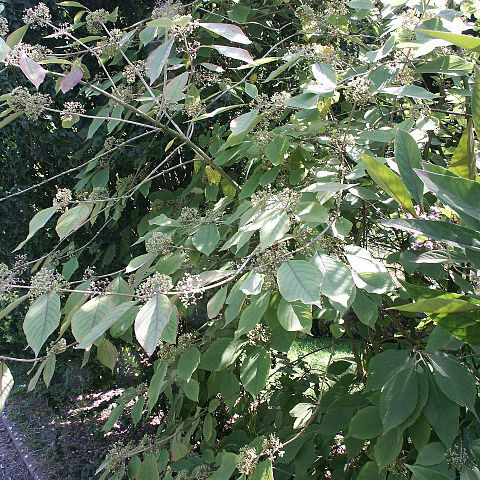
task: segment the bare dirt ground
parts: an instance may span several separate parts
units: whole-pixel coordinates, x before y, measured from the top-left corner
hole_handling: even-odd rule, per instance
[[[15,447],[2,423],[0,423],[0,480],[31,480],[31,477],[23,461],[17,452]]]

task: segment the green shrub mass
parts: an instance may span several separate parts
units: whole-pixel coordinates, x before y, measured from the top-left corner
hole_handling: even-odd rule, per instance
[[[111,381],[110,370],[124,389],[109,417],[98,429],[108,433],[127,416],[139,433],[128,444],[114,443],[96,475],[101,479],[207,479],[218,480],[359,479],[462,480],[480,478],[480,406],[477,395],[480,336],[480,184],[476,148],[480,130],[479,3],[473,0],[407,2],[403,0],[198,0],[184,4],[169,0],[152,5],[147,2],[88,2],[67,1],[18,7],[18,0],[0,5],[1,164],[0,327],[4,355],[0,357],[0,411],[14,383],[9,366],[20,357],[33,363],[30,391],[40,380],[47,385],[74,360],[78,366],[90,362],[88,381]],[[314,348],[292,358],[292,343],[309,345],[311,333],[328,338],[328,358],[313,363]]]

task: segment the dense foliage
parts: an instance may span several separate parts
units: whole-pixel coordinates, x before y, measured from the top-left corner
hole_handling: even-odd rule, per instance
[[[0,320],[10,317],[17,307],[29,306],[22,325],[35,367],[30,389],[42,378],[47,387],[65,350],[82,350],[84,366],[93,355],[112,372],[126,348],[140,359],[136,385],[126,388],[102,429],[107,432],[128,415],[137,427],[148,421],[158,427],[136,443],[114,444],[97,472],[101,479],[304,479],[480,479],[480,404],[477,397],[480,324],[478,273],[480,266],[480,195],[475,136],[480,129],[480,76],[475,76],[480,40],[476,37],[477,2],[323,1],[312,3],[282,0],[220,2],[197,1],[187,6],[171,1],[139,8],[140,18],[131,19],[128,8],[92,10],[73,0],[58,3],[53,13],[43,2],[21,14],[24,25],[12,31],[7,20],[0,16],[0,55],[13,86],[1,96],[3,132],[20,122],[34,122],[64,141],[71,172],[45,170],[39,157],[38,192],[59,185],[48,204],[35,204],[26,236],[0,270],[0,293],[8,305],[0,313]],[[312,370],[305,358],[289,361],[287,353],[295,339],[315,331],[330,332],[331,358],[323,371]],[[16,358],[0,357],[0,409],[14,383],[8,365]],[[336,339],[348,337],[354,356],[333,362]],[[37,258],[13,257],[37,238],[46,250]],[[30,194],[10,184],[0,206]]]

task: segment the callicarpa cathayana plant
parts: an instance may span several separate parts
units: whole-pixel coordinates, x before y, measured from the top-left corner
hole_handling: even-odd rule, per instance
[[[0,16],[0,60],[13,88],[1,93],[1,129],[22,121],[31,131],[47,123],[53,136],[63,129],[80,145],[54,175],[42,175],[44,158],[37,158],[37,180],[29,186],[0,189],[0,202],[15,211],[17,199],[30,196],[34,217],[22,218],[24,238],[0,267],[0,325],[23,308],[23,351],[0,356],[0,411],[15,381],[9,368],[15,361],[32,362],[30,391],[42,377],[47,386],[62,367],[62,356],[71,355],[80,366],[99,361],[98,379],[109,369],[114,374],[126,352],[135,352],[139,369],[99,429],[107,433],[127,424],[135,433],[128,442],[112,442],[95,479],[227,479],[448,480],[480,478],[480,405],[478,398],[480,331],[480,183],[476,142],[480,135],[479,4],[476,0],[315,0],[199,0],[185,4],[169,0],[142,6],[141,15],[123,8],[91,10],[78,1],[36,5],[16,14],[16,31],[8,17]],[[328,361],[320,366],[309,361],[316,351],[292,358],[291,345],[314,334],[328,338]],[[341,357],[336,349],[343,336],[350,345],[351,355]],[[40,240],[44,253],[38,257],[29,248]]]

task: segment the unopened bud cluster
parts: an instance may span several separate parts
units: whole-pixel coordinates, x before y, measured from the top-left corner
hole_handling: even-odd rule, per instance
[[[166,254],[170,252],[172,248],[172,242],[171,237],[166,234],[162,232],[154,232],[151,237],[147,239],[145,243],[147,252],[157,255],[162,255]]]
[[[109,198],[109,192],[107,188],[103,187],[94,187],[92,191],[88,196],[88,200],[93,202],[104,201]]]
[[[104,9],[100,9],[95,11],[88,13],[85,20],[86,22],[86,28],[89,33],[94,35],[102,32],[103,29],[101,25],[107,22],[109,16],[109,12]]]
[[[146,75],[146,62],[142,60],[134,62],[130,65],[126,65],[123,72],[127,84],[131,84],[135,83],[138,74],[142,76]]]
[[[255,257],[254,264],[255,271],[264,274],[264,288],[271,289],[276,289],[277,285],[276,280],[277,266],[292,257],[285,242],[280,243],[276,243],[262,252],[258,253]]]
[[[51,23],[51,14],[48,7],[45,3],[41,2],[35,7],[26,9],[24,13],[23,18],[24,23],[30,25],[30,28],[37,28],[38,26],[42,26],[46,23]]]
[[[456,449],[451,448],[446,451],[445,456],[448,465],[453,468],[460,470],[466,466],[472,467],[472,463],[471,459],[467,451],[464,448],[460,447]]]
[[[162,274],[156,272],[137,287],[135,294],[138,297],[144,300],[147,300],[153,296],[157,294],[165,294],[173,290],[173,284],[172,279],[170,276]]]
[[[29,296],[33,298],[37,298],[46,293],[52,292],[57,293],[66,287],[67,283],[63,277],[59,273],[52,269],[47,267],[44,267],[36,274],[32,277],[31,282],[31,289],[29,292]]]
[[[181,3],[176,2],[169,0],[163,2],[158,2],[157,6],[153,9],[152,14],[152,21],[160,18],[171,18],[181,13],[183,7],[182,7]]]
[[[55,342],[51,342],[49,347],[48,347],[46,352],[48,356],[52,354],[58,355],[66,351],[67,344],[66,340],[62,337],[61,339]]]
[[[119,47],[120,42],[123,37],[123,32],[119,29],[113,29],[109,32],[111,36],[107,39],[102,40],[97,43],[97,47],[100,51],[101,55],[108,57],[113,57],[118,53]]]
[[[441,219],[441,209],[435,205],[430,207],[429,213],[422,211],[420,207],[416,204],[415,209],[417,215],[419,219],[438,221]],[[432,239],[421,236],[418,236],[412,244],[412,248],[417,251],[424,248],[427,250],[432,250],[436,247],[437,243]]]
[[[70,102],[66,102],[62,111],[60,115],[62,121],[70,122],[75,120],[79,114],[85,113],[85,108],[80,102],[72,101]]]
[[[260,205],[263,207],[270,208],[292,214],[299,202],[301,194],[287,187],[282,190],[276,192],[272,192],[267,190],[254,193],[251,197],[251,202],[253,206]]]
[[[242,447],[239,451],[236,460],[236,467],[239,472],[244,475],[248,477],[255,469],[257,465],[259,460],[259,456],[254,448],[250,447]]]
[[[247,337],[250,345],[254,346],[265,345],[269,344],[271,336],[270,332],[267,326],[263,325],[259,323],[252,329],[247,333]]]
[[[202,218],[197,208],[193,207],[184,207],[181,211],[180,215],[178,218],[178,222],[185,226],[189,226],[200,222]]]
[[[9,269],[7,265],[3,263],[0,263],[0,301],[8,300],[8,294],[12,289],[12,285],[15,280],[13,272]]]
[[[400,64],[396,66],[398,72],[397,75],[393,81],[391,85],[398,86],[403,86],[412,84],[414,80],[414,76],[413,71],[406,65]]]
[[[277,436],[273,434],[270,434],[269,437],[263,440],[262,447],[263,454],[268,456],[272,462],[277,457],[283,457],[286,451],[281,450],[283,444]]]
[[[190,347],[193,343],[194,339],[194,334],[190,333],[186,333],[178,336],[176,345],[169,344],[165,342],[161,341],[158,346],[159,350],[157,351],[157,355],[160,360],[167,363],[167,364],[171,364],[184,353],[186,349]]]
[[[23,112],[30,119],[36,120],[46,107],[50,105],[52,100],[49,95],[38,93],[30,93],[27,88],[19,86],[14,89],[7,100],[8,105],[16,112]]]
[[[204,104],[202,102],[198,102],[190,105],[186,108],[186,112],[189,117],[191,118],[195,118],[201,114],[204,108]]]
[[[7,35],[9,31],[9,28],[8,21],[4,16],[0,15],[0,37],[3,37]]]

